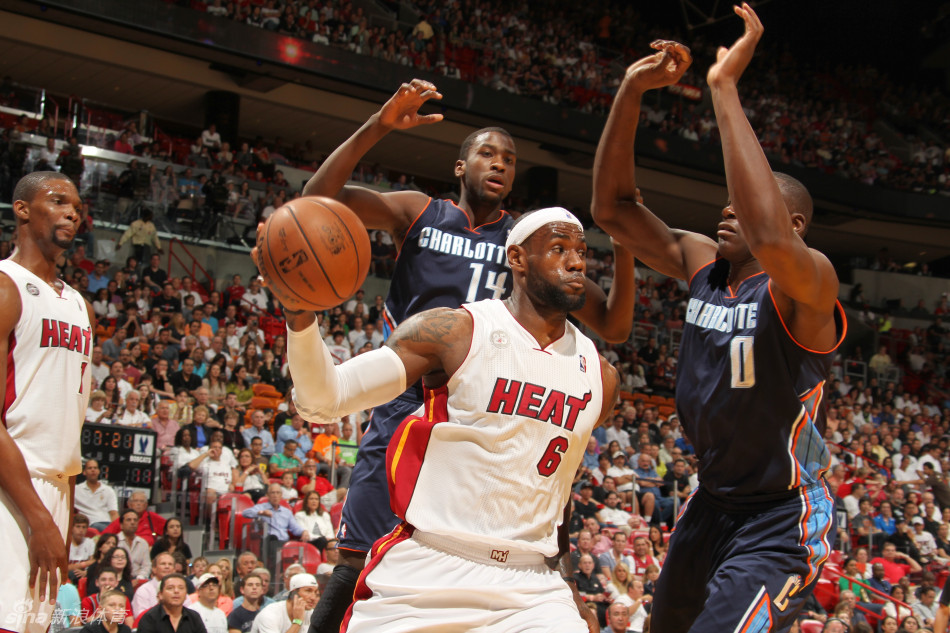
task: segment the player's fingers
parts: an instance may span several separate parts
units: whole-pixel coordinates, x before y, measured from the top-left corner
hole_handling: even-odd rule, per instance
[[[417,119],[418,122],[422,124],[430,124],[440,122],[444,118],[442,114],[431,114],[429,115],[420,115]]]
[[[435,90],[427,90],[420,95],[422,99],[426,100],[431,99],[441,100],[443,98],[442,94]]]

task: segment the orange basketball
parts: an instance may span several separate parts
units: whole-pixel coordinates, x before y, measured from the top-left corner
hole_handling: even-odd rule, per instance
[[[257,264],[268,286],[283,306],[291,310],[324,310],[340,305],[358,290],[367,276],[371,260],[371,249],[367,231],[357,216],[341,202],[326,197],[306,197],[293,200],[278,209],[269,217],[257,237]]]

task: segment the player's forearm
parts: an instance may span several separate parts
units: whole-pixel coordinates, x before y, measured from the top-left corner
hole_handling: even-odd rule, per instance
[[[758,246],[793,238],[793,230],[788,218],[788,212],[770,166],[754,132],[741,106],[737,86],[733,83],[710,85],[717,124],[720,132],[728,191],[733,208],[754,255]]]
[[[641,107],[642,92],[625,80],[618,91],[603,131],[596,151],[593,176],[593,195],[591,212],[595,222],[609,232],[623,219],[625,209],[636,205],[636,190],[634,144]]]
[[[319,421],[342,416],[387,402],[405,391],[407,382],[406,369],[398,355],[390,348],[384,347],[353,358],[339,366],[334,366],[332,356],[320,336],[315,322],[302,330],[288,329],[287,353],[291,373],[294,377],[295,390],[294,399],[297,409],[306,420]]]
[[[4,490],[32,528],[36,528],[47,521],[52,521],[52,517],[47,509],[37,494],[32,482],[29,472],[22,454],[11,437],[5,429],[0,429],[0,463],[5,464],[0,470],[0,489]]]
[[[346,184],[359,162],[372,147],[391,130],[379,123],[378,113],[371,116],[362,127],[342,144],[330,155],[304,187],[303,196],[313,196],[318,195],[330,197],[336,197]]]
[[[632,329],[636,297],[635,260],[633,253],[618,242],[614,242],[614,279],[607,296],[606,311],[608,326],[605,333],[601,334],[608,341],[614,343],[622,343],[627,340]]]

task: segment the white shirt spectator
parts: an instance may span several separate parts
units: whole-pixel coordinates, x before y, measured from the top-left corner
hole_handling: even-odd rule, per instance
[[[221,609],[217,607],[207,608],[199,602],[193,602],[188,608],[198,612],[205,626],[207,633],[228,633],[227,617]]]
[[[261,287],[256,292],[246,291],[242,298],[242,303],[245,309],[249,309],[253,306],[252,311],[262,312],[266,311],[268,302],[268,297],[265,290]]]
[[[321,536],[325,537],[329,539],[335,537],[335,532],[329,512],[307,514],[303,511],[295,513],[294,517],[298,524],[314,538]]]
[[[628,475],[635,475],[634,471],[625,465],[622,467],[614,466],[608,467],[607,475],[616,479],[616,478]],[[634,490],[634,485],[633,480],[629,482],[617,485],[617,490],[623,492]]]
[[[628,432],[622,429],[617,429],[611,426],[606,429],[606,440],[608,445],[615,440],[619,442],[622,451],[631,446]]]
[[[99,486],[94,492],[89,488],[88,481],[84,481],[75,485],[74,504],[75,509],[88,517],[91,524],[112,521],[110,512],[118,512],[118,506],[116,493],[109,485],[99,482]]]
[[[114,422],[115,424],[125,426],[144,427],[149,425],[150,417],[142,411],[138,410],[131,411],[123,410],[123,412],[116,415]]]
[[[215,491],[220,494],[225,494],[229,492],[233,483],[233,470],[226,456],[222,453],[221,457],[217,460],[214,460],[209,457],[202,462],[199,467],[199,471],[207,488]]]
[[[173,468],[177,470],[186,465],[201,455],[202,451],[196,448],[173,447],[172,451],[173,459]]]
[[[923,454],[917,461],[916,468],[921,471],[925,463],[930,463],[934,468],[937,473],[942,473],[942,467],[939,460],[935,458],[930,454]]]
[[[95,553],[95,541],[90,538],[84,538],[82,542],[77,546],[70,538],[69,561],[72,562],[86,561],[91,558]]]
[[[286,601],[278,601],[264,607],[260,610],[254,620],[250,633],[285,633],[290,627],[292,623],[288,615]],[[302,619],[305,623],[310,621],[312,610],[307,610]],[[321,573],[318,567],[317,574]],[[330,571],[332,573],[332,565]]]
[[[221,146],[221,136],[217,131],[211,132],[209,128],[201,133],[201,141],[202,145],[211,148],[216,148]]]

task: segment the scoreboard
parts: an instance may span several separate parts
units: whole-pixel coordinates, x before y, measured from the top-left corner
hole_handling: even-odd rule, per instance
[[[81,441],[81,452],[84,460],[95,459],[100,465],[100,477],[112,486],[120,497],[141,490],[151,499],[153,489],[157,475],[157,432],[148,429],[107,424],[86,423],[82,428]]]

